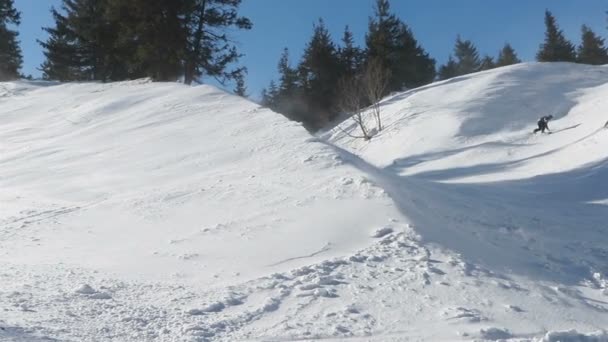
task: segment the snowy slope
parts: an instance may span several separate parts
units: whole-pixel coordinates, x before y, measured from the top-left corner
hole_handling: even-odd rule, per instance
[[[0,102],[0,207],[0,260],[10,271],[2,278],[3,304],[13,307],[3,319],[9,324],[28,325],[35,314],[17,315],[25,306],[22,285],[38,281],[46,283],[54,276],[64,277],[67,272],[76,276],[53,288],[44,288],[52,296],[68,293],[79,296],[74,290],[89,282],[86,275],[96,271],[91,286],[98,288],[104,284],[100,278],[113,279],[106,286],[121,287],[127,281],[159,284],[162,288],[189,284],[189,291],[217,288],[349,253],[368,245],[370,231],[399,215],[381,190],[367,184],[361,172],[344,164],[331,148],[315,140],[298,125],[252,103],[205,86],[192,88],[173,84],[155,84],[141,81],[112,84],[72,84],[60,85],[21,83],[3,84]],[[66,338],[99,340],[89,327],[73,323],[74,330]],[[178,316],[159,319],[159,324],[185,325],[188,321]],[[54,308],[47,309],[59,315],[65,309],[48,302],[47,297],[37,299]],[[126,339],[121,330],[109,329],[108,335]],[[374,214],[362,216],[352,214],[372,209]],[[187,303],[186,311],[204,303]],[[167,297],[156,298],[164,304]]]
[[[382,107],[386,129],[370,142],[354,139],[343,133],[356,128],[349,120],[324,135],[356,157],[356,161],[388,192],[402,212],[406,214],[426,245],[446,248],[500,279],[519,279],[513,290],[525,299],[527,308],[502,323],[523,335],[534,334],[533,326],[540,330],[578,325],[588,329],[608,327],[606,276],[608,269],[608,185],[608,130],[603,128],[608,118],[608,68],[556,63],[552,64],[523,64],[448,80],[396,95],[384,100]],[[557,119],[549,124],[554,133],[550,135],[530,134],[539,116],[553,114]],[[496,306],[496,294],[478,298],[480,306]],[[534,297],[546,298],[550,304],[532,303]],[[567,313],[579,304],[588,312]],[[553,312],[539,314],[549,306]]]
[[[208,86],[193,87],[140,81],[106,84],[1,83],[0,90],[0,305],[0,341],[213,341],[343,339],[374,341],[498,339],[559,341],[608,341],[608,335],[598,330],[608,327],[608,191],[608,131],[599,129],[606,121],[608,68],[564,64],[523,64],[441,82],[386,98],[382,107],[387,128],[370,142],[354,140],[335,130],[313,138],[303,128],[266,109]],[[531,135],[537,117],[552,113],[558,119],[550,124],[555,135]],[[341,124],[343,131],[355,128],[348,120]]]
[[[228,278],[242,279],[276,270],[268,265],[326,249],[325,257],[360,247],[367,239],[368,231],[387,213],[381,200],[368,202],[365,197],[375,197],[373,190],[360,196],[356,187],[340,187],[341,177],[355,177],[358,172],[340,165],[340,160],[330,148],[312,140],[299,126],[253,104],[208,87],[189,88],[176,85],[128,82],[120,84],[74,84],[13,91],[2,103],[1,132],[2,204],[10,209],[2,222],[19,230],[5,230],[6,234],[41,240],[23,247],[6,238],[1,249],[6,261],[38,263],[64,263],[118,271],[128,277],[158,279],[169,277],[186,278],[201,285],[217,284]],[[381,214],[364,221],[346,214],[376,204]],[[337,225],[351,226],[347,232],[331,228]]]

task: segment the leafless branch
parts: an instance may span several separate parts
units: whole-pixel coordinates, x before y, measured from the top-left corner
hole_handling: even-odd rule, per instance
[[[363,75],[363,82],[362,80],[364,94],[371,105],[373,115],[376,121],[377,129],[379,132],[383,129],[381,117],[381,113],[380,102],[387,90],[390,76],[390,72],[385,68],[380,60],[376,59],[371,59],[366,66]]]
[[[338,107],[341,112],[350,114],[352,119],[358,125],[363,135],[360,137],[366,140],[370,140],[371,136],[364,120],[363,113],[364,108],[361,79],[357,77],[353,77],[349,78],[344,78],[339,81],[338,88]],[[350,137],[356,137],[352,135],[347,133]]]

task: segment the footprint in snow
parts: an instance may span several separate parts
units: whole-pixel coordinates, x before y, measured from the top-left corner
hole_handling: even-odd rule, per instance
[[[378,229],[373,232],[371,236],[374,238],[381,238],[386,236],[394,232],[394,229],[391,227],[387,226]]]
[[[520,313],[522,312],[526,312],[523,309],[517,306],[513,305],[506,305],[506,308],[511,311]]]
[[[96,290],[89,285],[88,284],[84,284],[75,290],[75,294],[76,293],[86,297],[90,299],[98,299],[105,300],[110,299],[112,298],[110,294],[104,292],[100,292]]]
[[[443,310],[441,314],[446,320],[455,321],[464,321],[466,322],[475,323],[487,320],[481,313],[479,310],[473,309],[469,309],[461,307],[451,307]]]
[[[224,308],[225,310],[225,304],[221,302],[216,302],[211,304],[210,304],[205,307],[201,309],[192,309],[187,312],[191,315],[203,315],[209,313],[214,313],[221,312]]]
[[[504,340],[512,338],[514,336],[506,329],[504,329],[492,327],[491,328],[485,329],[481,329],[480,332],[481,337],[485,340],[490,340],[495,341],[500,340]]]

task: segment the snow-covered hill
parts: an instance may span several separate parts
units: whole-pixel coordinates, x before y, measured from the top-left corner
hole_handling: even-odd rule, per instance
[[[565,64],[522,64],[449,80],[392,96],[383,101],[385,129],[370,142],[348,138],[342,131],[356,128],[347,120],[336,130],[312,138],[303,128],[266,109],[208,86],[192,87],[138,81],[108,84],[0,83],[0,308],[0,340],[23,341],[205,341],[342,339],[373,341],[498,339],[562,341],[577,340],[608,341],[608,334],[597,331],[608,326],[608,130],[600,129],[608,119],[608,68]],[[553,114],[552,135],[531,135],[538,116]]]

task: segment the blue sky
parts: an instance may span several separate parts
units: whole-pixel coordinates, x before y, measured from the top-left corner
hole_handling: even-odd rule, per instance
[[[586,24],[603,37],[608,37],[605,12],[608,8],[608,0],[522,0],[500,1],[476,0],[391,0],[392,10],[410,26],[421,44],[439,63],[444,62],[452,50],[454,41],[457,34],[474,42],[482,54],[495,55],[505,42],[510,42],[523,60],[531,61],[543,39],[544,31],[543,15],[546,8],[551,10],[569,39],[578,45],[581,25]],[[288,47],[291,53],[292,61],[296,62],[312,32],[312,25],[320,17],[324,19],[336,41],[341,37],[345,24],[350,26],[358,41],[362,44],[367,27],[368,18],[372,13],[374,0],[243,0],[240,13],[250,18],[254,23],[253,30],[245,32],[231,32],[231,36],[237,41],[241,52],[245,54],[240,63],[249,68],[247,85],[252,96],[257,97],[261,89],[276,77],[276,65],[283,48]],[[37,69],[43,60],[43,54],[35,39],[45,40],[45,35],[41,27],[53,24],[49,9],[60,4],[61,0],[15,0],[16,7],[22,12],[23,19],[20,29],[20,38],[25,58],[24,73],[39,76]]]

